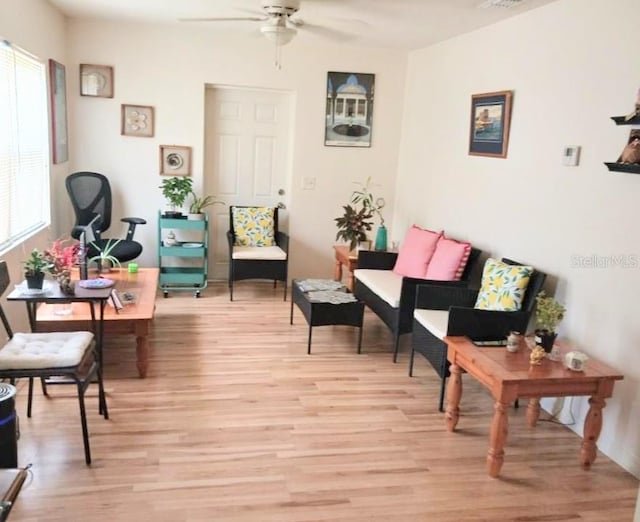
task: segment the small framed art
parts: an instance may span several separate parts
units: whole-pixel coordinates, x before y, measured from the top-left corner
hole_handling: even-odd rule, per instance
[[[191,147],[174,145],[160,145],[160,175],[181,176],[187,176],[191,175]]]
[[[50,89],[52,136],[52,142],[53,164],[59,164],[68,161],[68,144],[67,121],[66,86],[66,71],[64,65],[50,58],[49,63]]]
[[[154,137],[154,108],[151,106],[128,105],[124,104],[121,107],[121,134],[127,136],[150,137]]]
[[[511,111],[512,91],[500,91],[488,93],[472,95],[470,126],[470,135],[469,154],[503,158],[507,156]]]
[[[104,65],[80,64],[80,92],[81,96],[113,98],[114,92],[113,67]]]

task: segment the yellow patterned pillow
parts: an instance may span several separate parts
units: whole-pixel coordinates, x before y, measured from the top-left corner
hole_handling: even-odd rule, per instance
[[[275,246],[274,219],[274,209],[266,207],[232,207],[233,226],[236,246]]]
[[[489,257],[484,266],[481,287],[476,301],[475,308],[487,310],[504,311],[519,311],[533,270],[532,266],[518,265],[510,265]]]

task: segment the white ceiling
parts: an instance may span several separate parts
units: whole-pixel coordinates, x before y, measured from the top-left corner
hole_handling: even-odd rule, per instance
[[[483,0],[301,0],[301,8],[295,16],[304,20],[306,26],[299,31],[307,38],[321,37],[368,47],[387,47],[403,49],[421,48],[555,1],[551,0],[525,0],[513,8],[478,9]],[[69,18],[105,19],[158,24],[187,24],[176,19],[195,17],[224,17],[261,15],[260,0],[48,0]],[[194,26],[208,27],[211,31],[227,31],[244,32],[248,35],[258,30],[260,23],[248,21],[230,22],[188,22]]]

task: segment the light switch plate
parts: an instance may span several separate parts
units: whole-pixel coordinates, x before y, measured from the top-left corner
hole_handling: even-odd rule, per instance
[[[314,190],[315,188],[316,178],[314,177],[303,177],[302,180],[302,189],[305,190]]]

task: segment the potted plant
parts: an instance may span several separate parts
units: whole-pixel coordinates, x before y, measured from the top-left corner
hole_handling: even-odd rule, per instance
[[[365,183],[358,183],[360,186],[359,190],[353,191],[351,201],[354,204],[362,204],[364,208],[367,208],[372,216],[377,215],[381,221],[376,234],[375,244],[374,248],[378,251],[386,251],[387,247],[387,231],[384,222],[384,218],[381,211],[385,204],[384,198],[375,198],[370,190],[371,181],[371,177],[368,177]]]
[[[552,297],[547,295],[542,290],[536,297],[536,343],[542,346],[547,353],[551,352],[555,340],[557,336],[556,329],[566,313],[566,308]]]
[[[162,189],[162,193],[169,203],[171,207],[171,211],[166,211],[164,214],[165,217],[176,218],[182,218],[182,213],[179,209],[183,206],[187,198],[192,192],[192,179],[188,177],[180,177],[176,176],[169,178],[163,179],[162,184],[158,187]]]
[[[100,253],[88,259],[88,263],[96,262],[99,273],[108,272],[115,266],[120,267],[121,265],[120,261],[112,255],[114,249],[121,241],[121,239],[109,239],[102,248],[93,242],[89,243]]]
[[[203,210],[207,207],[216,204],[224,204],[224,202],[216,199],[215,196],[209,195],[201,197],[198,197],[196,193],[192,191],[191,193],[192,197],[192,200],[189,207],[189,212],[188,219],[195,220],[204,220],[204,215]]]
[[[34,248],[26,261],[23,261],[25,278],[29,289],[42,289],[46,270],[47,272],[52,266],[52,264],[47,257],[45,253]]]
[[[350,247],[353,251],[359,243],[367,240],[366,232],[371,230],[373,224],[369,221],[372,217],[371,209],[363,205],[358,211],[350,205],[344,205],[344,216],[333,219],[337,222],[338,231],[335,238],[349,242]]]

